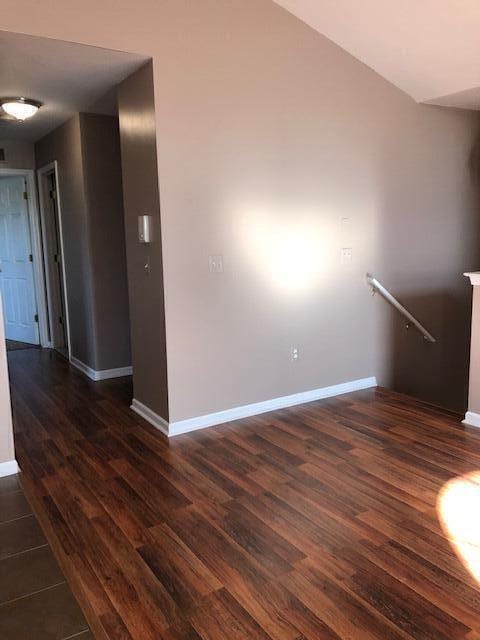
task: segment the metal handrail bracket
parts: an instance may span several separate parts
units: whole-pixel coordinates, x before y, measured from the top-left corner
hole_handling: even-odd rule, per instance
[[[408,322],[415,326],[419,332],[423,335],[424,339],[431,343],[435,343],[436,339],[432,335],[387,289],[371,274],[367,274],[367,281],[372,288],[373,294],[377,291],[395,308],[406,318]]]

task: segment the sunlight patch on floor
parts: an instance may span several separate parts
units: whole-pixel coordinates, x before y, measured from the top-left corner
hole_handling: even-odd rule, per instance
[[[480,471],[475,471],[453,479],[447,482],[440,492],[437,501],[437,511],[443,530],[463,564],[476,581],[480,584]]]

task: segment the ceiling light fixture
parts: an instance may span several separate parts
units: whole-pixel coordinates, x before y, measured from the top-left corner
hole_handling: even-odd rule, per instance
[[[33,100],[21,97],[17,98],[6,98],[0,99],[0,105],[4,112],[13,118],[17,120],[23,121],[35,115],[41,106],[40,102]]]

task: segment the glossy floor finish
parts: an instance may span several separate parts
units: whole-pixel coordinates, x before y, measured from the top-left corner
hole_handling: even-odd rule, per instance
[[[6,342],[6,347],[7,351],[19,350],[28,349],[37,349],[41,348],[37,345],[21,342],[7,339]]]
[[[480,636],[480,589],[441,529],[436,508],[438,496],[449,480],[480,469],[480,432],[463,430],[456,416],[382,390],[364,391],[240,421],[167,440],[127,408],[132,394],[128,378],[94,384],[52,352],[29,350],[9,353],[18,457],[24,476],[23,482],[97,637],[126,640],[306,640],[407,640],[478,640]],[[474,501],[460,506],[472,512],[472,523],[478,522],[480,506]]]
[[[74,638],[81,640],[93,640],[84,617],[68,586],[55,558],[22,490],[17,476],[0,477],[0,639],[5,640],[63,640]]]

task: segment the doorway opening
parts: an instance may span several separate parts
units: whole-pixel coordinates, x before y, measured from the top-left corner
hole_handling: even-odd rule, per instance
[[[42,295],[44,284],[42,252],[34,176],[34,172],[30,170],[20,170],[0,169],[0,291],[2,299],[4,315],[5,336],[9,350],[39,346],[46,346],[48,342],[48,331],[45,302]]]
[[[58,184],[58,176],[57,163],[53,162],[37,171],[40,205],[40,215],[45,266],[45,278],[47,302],[50,346],[68,359],[70,358],[70,325],[69,325],[63,240],[60,195]]]

